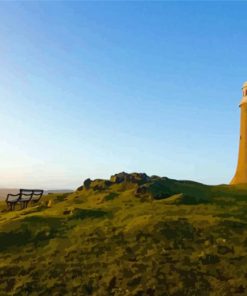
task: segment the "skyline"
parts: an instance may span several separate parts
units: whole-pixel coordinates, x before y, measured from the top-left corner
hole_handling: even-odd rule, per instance
[[[246,3],[218,2],[214,3],[176,2],[99,2],[91,3],[87,2],[11,3],[0,4],[0,37],[2,41],[0,48],[0,100],[1,104],[0,117],[1,134],[0,159],[0,187],[38,187],[46,189],[78,188],[86,178],[106,178],[120,171],[135,171],[177,179],[193,180],[209,184],[229,183],[235,171],[238,153],[240,116],[239,103],[242,95],[241,86],[247,79],[244,58],[247,47],[245,41],[247,21],[245,15]]]

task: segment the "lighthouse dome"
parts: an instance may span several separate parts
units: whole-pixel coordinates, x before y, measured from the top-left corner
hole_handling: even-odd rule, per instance
[[[240,106],[245,103],[246,105],[247,101],[247,80],[243,85],[242,89],[243,91],[243,96],[239,106]]]

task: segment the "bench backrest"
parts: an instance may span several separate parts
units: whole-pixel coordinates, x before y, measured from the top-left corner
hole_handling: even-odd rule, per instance
[[[30,189],[20,189],[20,200],[29,201],[39,201],[39,200],[42,196],[44,191],[43,190],[35,189],[36,190]]]
[[[30,200],[37,202],[39,201],[42,196],[44,191],[42,190],[34,190],[33,192],[32,199]]]

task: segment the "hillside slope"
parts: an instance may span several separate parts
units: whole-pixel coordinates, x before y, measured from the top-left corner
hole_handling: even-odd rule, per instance
[[[202,296],[211,295],[247,295],[247,186],[208,186],[190,181],[180,181],[154,176],[150,177],[143,174],[130,174],[120,173],[107,180],[88,180],[73,193],[46,195],[40,204],[26,209],[9,212],[5,211],[5,204],[1,202],[0,227],[0,295],[125,295],[139,296],[144,295]]]

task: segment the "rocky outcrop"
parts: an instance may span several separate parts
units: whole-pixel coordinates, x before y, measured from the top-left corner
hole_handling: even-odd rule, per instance
[[[183,180],[180,181],[154,175],[150,177],[144,173],[131,173],[121,172],[111,176],[110,180],[100,179],[90,180],[92,179],[86,179],[81,187],[77,189],[78,191],[83,190],[104,191],[108,194],[107,197],[112,198],[111,194],[116,194],[116,192],[121,192],[127,190],[133,189],[133,196],[135,196],[143,201],[152,199],[153,200],[166,199],[170,197],[175,195],[182,194],[179,198],[179,202],[185,204],[191,204],[204,203],[208,202],[208,195],[207,186],[199,183]],[[178,202],[178,199],[175,201]]]
[[[102,190],[107,189],[111,184],[112,186],[112,182],[108,181],[110,180],[98,179],[93,180],[89,179],[86,179],[84,182],[83,186],[81,186],[76,190],[79,191],[83,190],[87,190],[91,189],[96,191],[97,190]]]
[[[116,184],[127,183],[131,183],[141,185],[146,183],[151,180],[149,176],[148,176],[144,173],[133,173],[129,174],[125,172],[121,172],[110,177],[110,180],[98,179],[93,180],[89,179],[89,178],[84,181],[83,186],[80,186],[77,190],[79,191],[84,189],[87,190],[91,189],[96,190],[102,190],[106,189],[112,185]]]
[[[142,186],[138,186],[135,192],[135,195],[138,196],[145,194],[148,192],[148,187],[145,185],[140,185]]]
[[[82,191],[80,190],[87,189],[85,190],[89,189],[92,182],[93,181],[89,178],[88,178],[84,181],[83,185],[77,188],[77,191]]]
[[[85,189],[89,189],[92,182],[93,181],[89,178],[85,180],[83,185]]]
[[[151,178],[144,173],[133,173],[129,174],[125,172],[121,172],[121,173],[116,174],[112,176],[111,175],[110,181],[113,183],[118,183],[116,184],[123,183],[128,183],[126,182],[133,183],[142,184],[149,181],[150,179]]]
[[[106,189],[111,185],[113,185],[111,184],[113,183],[108,180],[101,179],[97,179],[93,181],[92,181],[90,185],[90,189],[97,190],[102,190]]]

